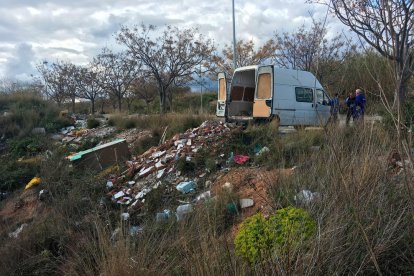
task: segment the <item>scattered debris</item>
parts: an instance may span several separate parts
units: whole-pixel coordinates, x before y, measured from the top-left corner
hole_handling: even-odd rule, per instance
[[[211,191],[207,191],[202,193],[196,197],[195,201],[198,202],[204,201],[210,198],[211,198]]]
[[[196,185],[194,181],[186,181],[188,182],[183,182],[179,183],[176,187],[177,190],[185,194],[195,191]]]
[[[160,212],[156,214],[156,222],[161,222],[166,221],[170,218],[171,212],[169,209],[165,209],[165,210],[162,211],[164,212]]]
[[[132,236],[138,235],[139,233],[143,232],[144,229],[142,227],[138,226],[131,226],[129,230],[129,234]]]
[[[122,139],[119,139],[112,142],[97,146],[93,148],[83,151],[77,153],[67,157],[72,163],[76,167],[85,167],[99,169],[101,170],[115,164],[126,161],[130,158],[130,154],[127,145],[126,140]]]
[[[122,213],[121,216],[122,220],[125,221],[129,220],[130,216],[130,214],[125,212],[126,213]]]
[[[8,234],[10,238],[18,238],[18,237],[25,227],[29,226],[28,225],[27,223],[23,223],[20,227],[15,230],[15,231]]]
[[[320,198],[320,194],[317,192],[312,192],[309,190],[303,190],[294,196],[295,203],[298,204],[308,204],[316,199]]]
[[[192,212],[193,210],[193,206],[190,204],[186,204],[182,205],[179,205],[177,208],[176,213],[177,221],[179,221],[183,219],[185,215]]]
[[[234,158],[234,162],[237,164],[241,165],[247,162],[250,158],[249,156],[241,155],[235,155]]]
[[[37,127],[32,129],[32,134],[46,134],[46,132],[45,128],[41,127]]]
[[[246,198],[245,199],[241,199],[239,200],[240,208],[242,209],[250,207],[254,205],[254,201],[252,199]]]
[[[25,190],[29,189],[40,184],[41,182],[41,178],[37,177],[35,177],[25,186]]]
[[[49,194],[49,191],[46,189],[42,189],[39,193],[38,198],[41,202],[42,201],[46,200]]]
[[[265,153],[270,151],[270,150],[269,148],[265,146],[266,147],[261,148],[256,154],[256,156],[260,156]]]

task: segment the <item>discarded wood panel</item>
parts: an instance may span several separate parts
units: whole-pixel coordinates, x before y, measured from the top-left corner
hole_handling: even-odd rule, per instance
[[[109,143],[103,144],[87,150],[79,152],[73,155],[67,157],[72,163],[76,167],[84,167],[96,169],[101,170],[118,163],[124,162],[130,159],[130,153],[128,149],[127,143],[125,139],[119,139]]]

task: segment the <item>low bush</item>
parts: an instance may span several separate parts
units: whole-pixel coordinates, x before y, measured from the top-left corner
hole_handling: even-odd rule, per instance
[[[241,224],[240,229],[235,238],[235,247],[236,253],[246,259],[252,265],[266,258],[273,258],[274,255],[280,259],[304,244],[304,241],[308,240],[316,232],[316,223],[305,210],[291,207],[287,207],[276,211],[276,214],[266,219],[259,213],[247,219]]]
[[[89,117],[87,120],[87,127],[88,129],[92,129],[100,126],[100,124],[99,120],[98,120],[94,117]]]

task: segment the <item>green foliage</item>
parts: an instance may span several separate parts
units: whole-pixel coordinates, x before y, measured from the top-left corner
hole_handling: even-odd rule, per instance
[[[19,162],[14,158],[10,157],[2,156],[2,160],[0,163],[0,191],[12,191],[20,188],[27,184],[31,179],[39,173],[40,165],[36,163],[23,163]]]
[[[278,210],[275,214],[266,219],[259,213],[247,219],[241,224],[240,229],[235,238],[235,246],[236,254],[246,259],[250,264],[254,264],[275,253],[280,255],[293,248],[300,246],[303,242],[311,237],[316,232],[316,223],[304,209],[290,207]]]
[[[90,129],[95,128],[100,126],[100,122],[94,117],[89,117],[87,120],[87,128]]]
[[[94,147],[99,143],[99,139],[95,137],[91,138],[89,138],[82,141],[82,145],[78,148],[77,149],[76,151],[81,151],[90,149]]]
[[[261,213],[255,215],[248,218],[241,224],[240,229],[235,238],[235,246],[236,254],[243,257],[251,264],[253,264],[269,253],[273,246],[269,231],[269,225],[267,220],[263,217]]]
[[[33,156],[44,152],[48,147],[48,142],[46,138],[40,135],[39,136],[34,135],[21,138],[12,139],[8,141],[9,148],[9,152],[14,156],[16,157],[29,156]]]
[[[274,215],[269,218],[269,225],[272,235],[272,239],[276,246],[281,250],[285,249],[299,246],[302,242],[306,240],[314,234],[316,230],[316,223],[306,210],[300,208],[288,207],[278,210],[275,215]]]
[[[0,116],[0,138],[3,134],[7,138],[27,135],[35,127],[44,127],[49,132],[53,132],[62,127],[70,125],[69,120],[61,118],[59,118],[59,109],[53,104],[43,99],[36,94],[30,93],[14,93],[16,94],[4,95],[0,95],[0,114],[7,111],[9,115],[5,116]]]

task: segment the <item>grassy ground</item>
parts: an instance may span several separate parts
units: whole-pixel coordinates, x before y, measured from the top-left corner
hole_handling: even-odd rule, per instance
[[[125,209],[109,204],[100,204],[105,194],[106,175],[88,171],[77,171],[70,168],[59,151],[39,164],[38,171],[43,180],[42,187],[26,192],[18,191],[0,207],[0,259],[1,275],[161,275],[165,274],[212,275],[272,275],[414,274],[413,172],[410,166],[401,171],[389,164],[388,155],[398,148],[393,131],[388,131],[382,126],[369,124],[323,130],[303,130],[280,136],[275,125],[249,125],[245,130],[236,131],[227,145],[225,155],[231,152],[252,155],[252,161],[246,165],[255,169],[256,174],[248,177],[254,179],[262,172],[278,168],[296,168],[289,174],[274,173],[266,181],[268,203],[266,207],[271,214],[282,208],[293,206],[305,209],[316,223],[315,233],[307,241],[288,246],[284,251],[269,251],[252,264],[235,252],[234,238],[238,231],[238,226],[245,218],[243,213],[229,211],[228,205],[238,201],[238,194],[222,189],[215,200],[199,205],[191,215],[178,222],[172,219],[163,223],[155,223],[153,215],[133,217],[128,223],[122,221],[120,215]],[[121,129],[130,128],[151,129],[155,138],[136,151],[142,151],[157,142],[167,126],[167,138],[188,128],[198,125],[208,117],[177,114],[160,116],[137,116],[127,120],[114,116],[111,123]],[[318,192],[319,196],[309,203],[294,201],[294,195],[303,190]],[[197,166],[208,166],[214,158],[206,150],[195,159]],[[155,192],[148,210],[158,211],[163,209]],[[17,239],[7,236],[24,223],[28,224]],[[43,201],[36,200],[40,188],[49,189],[49,197]],[[129,235],[130,225],[139,225],[145,230],[135,235]],[[269,151],[259,156],[255,155],[258,148],[268,147]],[[18,151],[36,147],[21,146],[17,143],[13,148]]]

